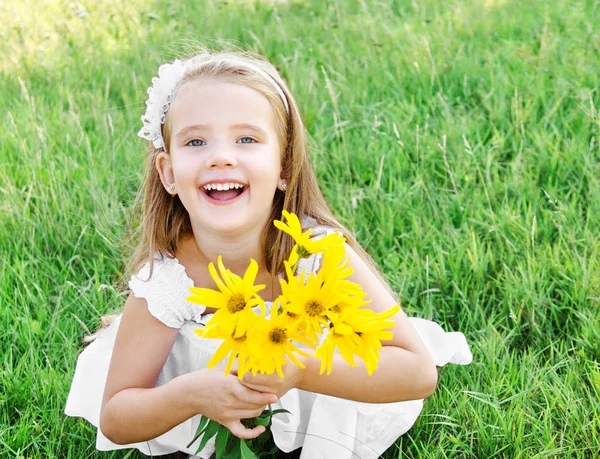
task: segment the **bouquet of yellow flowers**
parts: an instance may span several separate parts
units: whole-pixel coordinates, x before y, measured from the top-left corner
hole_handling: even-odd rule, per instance
[[[298,216],[283,211],[287,223],[276,220],[273,225],[291,236],[296,242],[285,265],[286,278],[280,280],[282,293],[273,303],[270,316],[266,314],[265,301],[257,294],[266,286],[254,285],[259,265],[252,259],[242,279],[224,267],[220,256],[217,262],[218,272],[213,263],[209,263],[209,271],[220,291],[192,287],[189,301],[215,308],[216,312],[203,329],[195,332],[203,338],[214,338],[224,340],[208,364],[209,369],[226,359],[225,375],[229,374],[237,358],[237,374],[240,379],[248,372],[283,376],[282,368],[288,361],[305,368],[295,354],[308,356],[306,349],[314,351],[314,356],[321,360],[320,373],[330,374],[336,349],[350,365],[356,366],[355,355],[363,360],[369,375],[376,371],[382,340],[392,339],[393,316],[400,310],[398,305],[380,314],[366,308],[365,293],[361,286],[348,280],[353,271],[349,266],[344,246],[345,239],[338,232],[316,240],[311,238],[312,229],[303,232]],[[210,438],[216,435],[216,458],[257,458],[257,453],[252,450],[259,446],[233,436],[228,429],[202,416],[196,434],[190,445],[202,435],[197,453],[203,449]],[[318,273],[296,273],[299,260],[322,253],[321,267]],[[244,422],[248,428],[261,425],[269,427],[272,415],[287,411],[267,409],[258,417]],[[261,313],[254,312],[257,305]],[[325,332],[324,340],[318,339]],[[302,343],[305,350],[298,348]]]

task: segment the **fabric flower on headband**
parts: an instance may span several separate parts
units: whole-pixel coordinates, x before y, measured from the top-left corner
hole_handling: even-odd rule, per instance
[[[174,89],[183,78],[185,73],[185,67],[181,60],[176,60],[171,64],[164,64],[159,67],[158,76],[152,79],[152,86],[147,90],[148,98],[146,102],[147,108],[145,113],[141,118],[143,125],[142,129],[138,133],[139,137],[152,141],[155,148],[165,148],[164,142],[161,131],[162,124],[165,122],[167,112],[170,106],[173,96]]]

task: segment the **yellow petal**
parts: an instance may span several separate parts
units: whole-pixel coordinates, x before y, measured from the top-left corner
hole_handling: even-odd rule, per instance
[[[288,234],[293,237],[293,235],[289,226],[278,220],[274,220],[273,222],[275,227],[281,231],[282,231]]]
[[[228,297],[223,294],[212,289],[198,288],[193,287],[189,289],[192,291],[193,295],[186,298],[186,300],[192,302],[203,305],[208,307],[219,308],[225,307],[227,305]]]
[[[215,268],[213,263],[211,262],[208,266],[209,272],[212,278],[217,286],[223,293],[228,295],[231,296],[232,294],[231,290],[221,281],[220,277]]]
[[[349,347],[342,345],[338,345],[338,348],[341,354],[346,361],[346,362],[352,366],[356,366],[356,362],[354,360],[354,355],[352,351],[351,351]]]
[[[295,266],[297,263],[299,259],[298,250],[298,245],[296,244],[293,248],[288,259],[288,264],[289,262],[290,266]]]
[[[217,260],[219,271],[223,279],[229,290],[233,292],[235,291],[234,286],[234,284],[230,276],[230,271],[227,270],[224,266],[221,255],[219,256]]]
[[[230,355],[226,366],[225,375],[229,375],[232,367],[235,361],[236,357],[237,356],[235,352],[232,351]]]
[[[210,360],[207,365],[208,368],[212,368],[224,359],[231,350],[229,343],[225,340],[220,346]]]
[[[291,353],[288,354],[289,357],[292,361],[294,363],[300,367],[304,369],[305,367],[305,365],[299,361],[296,357],[296,356]],[[307,355],[306,353],[305,355]]]
[[[254,282],[255,282],[258,271],[258,266],[257,262],[253,259],[251,259],[250,264],[247,269],[244,275],[243,282],[243,291],[247,294],[252,295],[263,289],[266,286],[262,285],[254,286]]]

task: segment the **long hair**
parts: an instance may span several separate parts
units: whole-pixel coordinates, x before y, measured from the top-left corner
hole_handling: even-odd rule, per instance
[[[283,271],[283,263],[288,257],[294,245],[293,239],[288,235],[276,229],[272,223],[274,219],[280,219],[284,209],[301,217],[311,217],[319,225],[324,225],[340,232],[346,237],[348,243],[368,264],[376,275],[386,284],[370,257],[359,245],[352,234],[333,215],[318,185],[308,151],[307,134],[296,102],[285,82],[274,67],[263,57],[247,52],[234,51],[216,52],[204,49],[186,60],[186,73],[174,93],[173,99],[177,98],[177,89],[187,82],[200,79],[215,79],[245,86],[261,93],[268,99],[274,110],[281,153],[282,174],[287,182],[286,193],[276,190],[270,216],[262,232],[261,243],[267,270],[274,276]],[[144,180],[138,194],[134,208],[140,211],[138,242],[128,266],[128,275],[135,274],[144,262],[150,261],[150,274],[157,254],[163,257],[174,257],[181,239],[193,233],[188,213],[177,196],[173,197],[167,193],[162,184],[156,166],[156,157],[163,150],[154,148],[149,141]],[[161,131],[165,145],[169,145],[171,136],[169,112]],[[270,81],[256,68],[266,72],[281,88],[289,108],[288,112],[279,93]]]

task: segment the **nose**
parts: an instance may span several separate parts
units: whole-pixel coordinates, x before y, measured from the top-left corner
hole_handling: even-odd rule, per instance
[[[207,168],[209,169],[222,168],[233,167],[237,166],[237,160],[234,153],[231,148],[223,144],[216,144],[212,153],[207,159]]]

